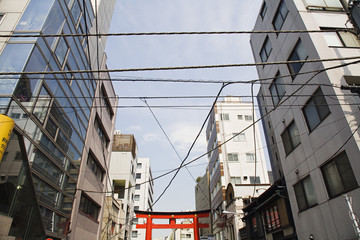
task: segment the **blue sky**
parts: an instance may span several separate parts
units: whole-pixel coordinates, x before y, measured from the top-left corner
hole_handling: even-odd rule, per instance
[[[158,0],[118,0],[115,7],[110,33],[129,32],[163,32],[186,31],[229,31],[252,30],[262,2],[258,0],[174,0],[170,1]],[[197,65],[209,65],[247,63],[253,62],[249,41],[249,34],[239,35],[204,35],[148,36],[109,37],[107,44],[108,65],[109,69],[186,66]],[[164,71],[124,72],[112,74],[116,94],[121,97],[130,96],[142,97],[159,96],[215,96],[222,85],[219,84],[120,82],[117,78],[220,80],[252,80],[258,78],[254,67],[244,67],[242,68],[228,68]],[[148,108],[120,108],[124,106],[145,106],[145,102],[138,100],[120,100],[116,123],[116,128],[127,134],[134,134],[137,141],[139,152],[138,157],[150,157],[154,177],[176,167],[180,164],[180,160],[165,137]],[[177,150],[180,156],[184,158],[211,107],[178,109],[170,108],[151,108]],[[205,173],[207,158],[196,162],[197,166],[189,167],[192,176],[185,169],[181,170],[171,187],[154,207],[154,211],[182,211],[195,209],[195,200],[194,195],[195,179]],[[210,105],[213,99],[147,99],[148,105]],[[225,89],[222,95],[250,95],[250,85],[238,84]],[[203,133],[188,159],[190,160],[206,152],[206,140]],[[171,175],[155,181],[155,200],[162,191],[170,179]]]

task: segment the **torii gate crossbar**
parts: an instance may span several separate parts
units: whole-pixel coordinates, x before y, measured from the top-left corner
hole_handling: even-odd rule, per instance
[[[136,227],[138,229],[146,229],[146,236],[145,240],[151,240],[152,236],[152,229],[168,229],[193,228],[194,232],[194,240],[200,240],[199,232],[199,228],[208,228],[210,224],[205,224],[199,223],[199,218],[209,217],[210,210],[201,211],[185,212],[154,212],[140,211],[136,210],[135,212],[137,218],[145,218],[147,219],[145,224],[137,224]],[[176,224],[176,219],[188,219],[193,218],[193,222],[189,224]],[[169,219],[169,224],[155,224],[151,221],[154,219]]]

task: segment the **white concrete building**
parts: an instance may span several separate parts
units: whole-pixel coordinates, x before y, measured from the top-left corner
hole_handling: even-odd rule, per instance
[[[269,186],[269,180],[261,138],[259,131],[258,125],[255,125],[255,131],[251,126],[253,122],[252,107],[251,103],[242,101],[241,98],[229,97],[225,97],[224,101],[217,102],[209,120],[206,133],[208,147],[208,151],[215,149],[208,155],[209,163],[208,167],[210,176],[210,189],[211,207],[213,215],[213,233],[217,239],[237,239],[237,231],[242,227],[242,223],[237,217],[241,216],[242,210],[244,203],[252,197],[256,197]],[[235,213],[236,218],[221,213],[226,210]]]
[[[356,214],[360,215],[360,192],[358,187],[360,179],[359,144],[359,95],[340,88],[341,85],[360,84],[360,72],[359,63],[351,64],[352,60],[341,59],[349,57],[358,57],[360,52],[360,41],[351,31],[351,26],[340,2],[332,0],[265,0],[253,30],[260,31],[287,30],[324,30],[324,32],[283,33],[272,33],[252,34],[251,41],[255,62],[272,62],[306,60],[305,61],[323,59],[320,61],[303,63],[273,64],[258,66],[257,70],[260,79],[271,78],[262,82],[258,97],[263,119],[275,179],[285,178],[298,239],[357,239],[349,213],[349,209],[343,194],[351,195],[353,208]],[[275,233],[276,229],[264,226],[268,237]],[[339,31],[325,32],[336,28]],[[325,59],[340,59],[333,62]]]
[[[136,169],[136,182],[134,196],[134,210],[151,211],[153,210],[152,207],[153,202],[154,186],[150,163],[150,158],[138,158]],[[140,224],[146,223],[146,219],[143,218],[139,219],[135,218],[135,213],[132,223],[134,225],[131,236],[131,239],[138,240],[145,240],[146,233],[146,229],[136,229],[135,225],[139,223]]]
[[[134,214],[134,202],[135,182],[137,159],[137,147],[134,136],[129,134],[123,134],[119,131],[115,131],[114,140],[112,148],[111,161],[109,169],[109,174],[113,185],[114,191],[114,197],[117,199],[121,199],[122,203],[121,207],[125,212],[125,224],[121,227],[125,230],[121,232],[125,235],[120,237],[125,240],[129,239],[132,231],[132,221]]]
[[[207,170],[203,177],[199,177],[196,179],[195,194],[195,201],[196,211],[210,210],[211,199],[210,201],[209,182],[209,175]],[[211,235],[211,228],[209,227],[210,228],[200,228],[199,231],[200,237],[205,237]],[[207,223],[210,227],[211,222],[211,216],[207,217],[209,218],[201,218],[200,217],[199,222],[206,224]]]

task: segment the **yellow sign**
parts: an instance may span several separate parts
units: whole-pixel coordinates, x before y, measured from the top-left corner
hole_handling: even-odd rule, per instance
[[[14,120],[9,117],[5,115],[0,114],[0,162],[1,162],[9,140],[14,126],[15,124]]]

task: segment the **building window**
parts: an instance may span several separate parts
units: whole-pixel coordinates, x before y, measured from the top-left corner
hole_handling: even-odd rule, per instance
[[[132,221],[132,225],[137,225],[138,223],[138,218],[133,218]]]
[[[2,19],[3,19],[4,15],[3,13],[0,13],[0,23]]]
[[[237,115],[238,120],[243,120],[243,115]]]
[[[284,95],[285,93],[285,88],[284,86],[282,77],[277,73],[275,78],[270,86],[270,91],[272,99],[274,106],[277,106],[280,101]]]
[[[105,172],[100,165],[97,160],[93,155],[91,152],[90,152],[88,156],[87,164],[88,166],[100,181],[104,180],[103,179],[104,172]]]
[[[252,121],[253,119],[254,118],[250,115],[245,115],[245,120],[248,121]]]
[[[68,52],[69,48],[69,47],[64,37],[61,37],[59,40],[58,44],[55,50],[55,54],[61,66],[62,66],[64,62]]]
[[[301,39],[299,39],[293,50],[288,59],[288,61],[299,61],[306,60],[308,57]],[[297,76],[296,75],[300,70],[304,63],[287,63],[289,70],[292,75],[292,79],[293,79]]]
[[[110,117],[110,119],[112,119],[114,115],[114,113],[111,107],[111,105],[107,94],[105,90],[105,88],[106,87],[102,86],[100,92],[100,96],[102,103],[102,107],[106,107],[105,108]]]
[[[229,114],[228,113],[224,113],[222,114],[221,115],[221,119],[224,120],[229,120]]]
[[[134,210],[139,210],[139,206],[134,206]]]
[[[280,30],[282,27],[288,13],[288,9],[284,1],[285,0],[282,0],[275,14],[275,16],[272,23],[274,27],[275,30]]]
[[[136,188],[137,190],[141,188],[141,185],[140,184],[136,184],[135,186],[135,190]]]
[[[284,130],[284,131],[281,135],[285,151],[286,155],[290,154],[300,143],[300,135],[296,125],[294,121]]]
[[[140,195],[134,195],[134,201],[140,201]]]
[[[250,184],[260,184],[261,182],[260,181],[260,177],[256,176],[257,177],[253,176],[250,176]]]
[[[318,10],[325,10],[330,9],[328,10],[339,9],[343,9],[342,5],[341,5],[340,1],[328,0],[305,0],[306,7],[309,9]]]
[[[233,133],[233,141],[246,141],[245,133],[239,133],[241,134],[235,133]]]
[[[263,20],[267,11],[268,7],[265,1],[264,1],[260,11],[260,15]]]
[[[138,231],[132,231],[132,238],[137,238],[138,236]]]
[[[141,173],[136,173],[136,179],[141,179]]]
[[[307,102],[303,109],[302,110],[306,120],[308,128],[309,128],[310,132],[314,130],[330,113],[330,111],[321,88],[318,88],[312,96]]]
[[[107,148],[109,144],[110,140],[109,139],[105,133],[104,129],[98,117],[96,117],[95,120],[94,125],[95,129],[99,136],[104,147]]]
[[[231,183],[235,185],[237,184],[241,184],[241,177],[231,177],[230,180]]]
[[[231,162],[237,162],[238,160],[238,154],[236,153],[229,153],[228,156],[228,161]]]
[[[83,194],[82,195],[80,201],[80,205],[79,210],[86,215],[95,220],[97,220],[99,214],[100,208],[94,201],[87,196]]]
[[[265,222],[265,227],[266,231],[273,231],[281,227],[280,220],[280,215],[277,206],[273,206],[263,212],[263,218]]]
[[[255,161],[255,154],[251,153],[246,153],[246,161],[249,163],[254,163]]]
[[[142,167],[142,163],[137,163],[137,169],[141,169]]]
[[[334,32],[324,32],[323,35],[329,47],[347,47],[352,48],[350,47],[359,48],[360,46],[360,41],[357,37],[356,35],[349,31],[336,31],[336,33],[334,29]],[[328,29],[323,29],[326,30]]]
[[[329,196],[331,198],[335,197],[341,194],[349,191],[359,186],[358,185],[351,166],[348,158],[346,153],[342,152],[321,168],[324,179]]]
[[[270,41],[268,37],[266,37],[266,38],[260,52],[260,55],[262,62],[266,62],[268,59],[272,50],[272,46]]]
[[[299,211],[302,211],[307,209],[317,204],[315,192],[311,181],[310,176],[309,176],[294,185],[294,189],[297,202]]]

